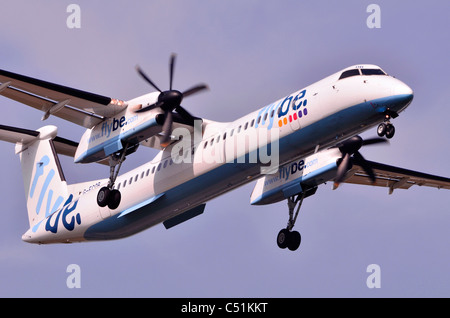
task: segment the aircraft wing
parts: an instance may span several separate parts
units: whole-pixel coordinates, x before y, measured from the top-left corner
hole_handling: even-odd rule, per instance
[[[56,116],[87,128],[91,128],[105,119],[113,116],[127,107],[126,103],[111,98],[52,83],[3,70],[0,70],[0,95],[4,96],[37,109],[45,112],[44,119],[51,115]]]
[[[396,167],[369,161],[368,162],[372,167],[374,171],[376,180],[373,185],[368,175],[361,166],[354,164],[353,168],[347,173],[347,176],[344,182],[349,183],[365,185],[369,185],[389,188],[389,194],[392,194],[395,189],[408,189],[414,185],[421,186],[432,187],[440,189],[450,189],[450,178],[442,177]]]

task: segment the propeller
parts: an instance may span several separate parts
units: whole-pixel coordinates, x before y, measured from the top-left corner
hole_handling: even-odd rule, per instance
[[[139,66],[135,67],[140,76],[154,88],[160,92],[157,102],[153,104],[136,111],[138,113],[146,112],[156,108],[161,108],[164,112],[164,121],[162,129],[163,135],[161,140],[161,144],[164,148],[169,144],[172,131],[173,119],[173,111],[175,111],[184,119],[188,121],[194,121],[195,117],[190,114],[186,109],[180,105],[184,98],[193,95],[209,88],[204,84],[199,84],[183,92],[173,89],[173,81],[176,55],[172,54],[170,59],[169,68],[170,75],[169,90],[163,91],[149,78]]]
[[[388,143],[388,140],[381,138],[373,138],[364,140],[359,136],[354,136],[343,142],[337,145],[343,156],[340,160],[338,167],[333,189],[337,189],[340,184],[343,181],[348,170],[350,170],[352,163],[353,162],[361,166],[374,184],[376,180],[374,172],[372,167],[370,163],[360,154],[359,150],[362,146],[378,144],[383,143]]]

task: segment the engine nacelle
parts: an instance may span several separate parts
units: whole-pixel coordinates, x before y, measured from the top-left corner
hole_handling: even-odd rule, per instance
[[[305,192],[306,196],[314,194],[317,186],[328,181],[333,180],[336,176],[338,165],[337,161],[343,156],[338,148],[331,148],[333,149],[324,150],[300,160],[295,161],[280,167],[277,173],[266,176],[258,180],[252,193],[251,200],[251,205],[262,205],[271,204],[288,198],[295,195]]]

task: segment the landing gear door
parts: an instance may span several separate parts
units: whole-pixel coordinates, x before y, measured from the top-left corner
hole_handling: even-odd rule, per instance
[[[111,215],[111,211],[109,207],[108,206],[104,207],[100,207],[97,205],[99,209],[101,218],[104,219],[106,219],[110,217]]]

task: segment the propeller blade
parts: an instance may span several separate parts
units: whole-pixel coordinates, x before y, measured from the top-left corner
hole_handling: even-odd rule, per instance
[[[163,134],[161,141],[161,145],[166,146],[168,145],[172,131],[173,116],[171,111],[166,111],[165,114],[165,119],[162,130]]]
[[[369,138],[371,139],[366,139],[362,141],[362,144],[363,146],[377,144],[384,143],[388,143],[390,142],[386,139],[382,138]]]
[[[136,66],[136,69],[137,71],[144,79],[145,80],[152,86],[157,90],[162,93],[161,89],[158,88],[150,79],[143,71],[139,66]]]
[[[173,78],[175,63],[176,58],[176,54],[173,53],[171,56],[170,63],[170,86],[169,84],[170,90],[172,90]]]
[[[161,102],[157,102],[153,104],[140,109],[134,112],[137,113],[141,113],[149,111],[156,108],[160,107],[165,103]]]
[[[376,180],[375,175],[372,167],[368,161],[358,152],[354,153],[355,162],[363,168],[363,169],[368,175],[373,184],[374,182],[375,184]]]
[[[345,175],[347,172],[349,168],[350,164],[350,156],[352,156],[348,153],[346,153],[338,167],[336,176],[334,184],[334,189],[338,188],[339,184],[344,180]]]
[[[191,88],[181,94],[183,94],[183,97],[187,97],[191,95],[195,94],[203,90],[206,90],[210,88],[206,85],[204,84],[200,84],[196,86]]]
[[[194,121],[195,119],[187,110],[180,105],[174,109],[180,114],[180,116],[186,120],[190,121]]]

